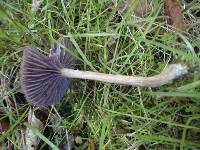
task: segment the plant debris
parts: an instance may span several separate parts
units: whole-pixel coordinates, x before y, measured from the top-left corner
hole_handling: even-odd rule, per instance
[[[36,12],[39,8],[43,1],[44,0],[32,0],[31,8],[32,12]]]
[[[170,25],[174,26],[174,27],[183,31],[186,31],[187,27],[186,22],[185,24],[184,18],[182,14],[182,11],[180,2],[177,0],[165,0],[164,3],[164,12],[167,17],[166,18],[167,23]]]
[[[7,119],[4,119],[0,120],[0,133],[7,131],[10,127],[10,124],[8,120]]]
[[[27,128],[26,130],[25,137],[26,149],[31,150],[33,150],[37,148],[40,141],[37,136],[33,133],[31,129]],[[36,117],[32,109],[30,108],[29,112],[28,113],[28,123],[35,127],[36,128],[40,131],[42,131],[44,128],[44,126],[42,122],[37,118]]]

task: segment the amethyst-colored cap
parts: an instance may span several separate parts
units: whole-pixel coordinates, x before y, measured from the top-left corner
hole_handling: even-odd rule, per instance
[[[39,106],[49,106],[54,104],[60,100],[64,95],[69,86],[71,79],[69,78],[63,77],[60,72],[62,68],[73,68],[75,63],[75,61],[72,56],[68,53],[67,54],[63,48],[73,49],[73,48],[72,44],[68,40],[61,37],[57,42],[52,45],[51,50],[51,54],[50,56],[46,56],[40,53],[35,49],[29,46],[25,47],[24,50],[23,57],[23,61],[21,67],[21,84],[25,94],[28,101],[33,104]]]

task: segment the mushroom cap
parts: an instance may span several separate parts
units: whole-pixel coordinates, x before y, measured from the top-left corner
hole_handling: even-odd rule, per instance
[[[57,41],[57,42],[53,44],[51,48],[51,52],[50,56],[46,56],[40,53],[36,49],[29,46],[25,47],[24,48],[22,65],[21,66],[21,74],[20,79],[22,87],[23,90],[28,101],[33,104],[39,106],[49,106],[54,104],[60,100],[64,95],[68,88],[71,81],[71,79],[63,76],[61,74],[61,69],[64,68],[73,68],[75,64],[75,61],[73,57],[69,53],[65,52],[64,48],[73,49],[72,44],[66,39],[62,37]]]

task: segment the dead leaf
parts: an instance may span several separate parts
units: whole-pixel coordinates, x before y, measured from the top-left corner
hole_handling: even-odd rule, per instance
[[[32,0],[31,8],[32,12],[34,12],[35,13],[39,8],[43,1],[44,0]]]
[[[146,15],[151,13],[152,9],[151,0],[140,0],[135,10],[134,9],[134,14],[139,17],[143,17],[146,16]]]
[[[89,138],[88,142],[89,148],[89,150],[97,150],[97,144],[95,139]]]
[[[0,121],[0,133],[1,133],[8,130],[10,127],[10,123],[5,119],[4,119]]]
[[[187,27],[186,22],[185,24],[184,18],[182,14],[181,5],[179,1],[177,0],[165,0],[164,3],[164,12],[167,17],[166,18],[167,23],[170,25],[174,26],[174,27],[183,31],[186,31]]]
[[[32,150],[36,149],[40,141],[37,136],[37,135],[34,134],[31,129],[27,128],[25,134],[25,138],[26,148],[24,149]],[[32,126],[36,128],[40,131],[42,131],[44,127],[42,122],[38,119],[36,117],[32,109],[30,109],[28,115],[28,123],[32,125]]]
[[[140,0],[136,1],[132,0],[125,0],[118,4],[118,10],[122,15],[126,13],[128,10],[133,4],[134,2],[135,7],[133,12],[132,14],[138,17],[143,17],[150,13],[152,10],[151,0]]]

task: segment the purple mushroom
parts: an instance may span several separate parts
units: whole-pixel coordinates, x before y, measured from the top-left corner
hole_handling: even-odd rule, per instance
[[[52,45],[51,52],[50,56],[46,56],[40,53],[35,49],[29,46],[24,48],[23,61],[21,67],[21,84],[28,101],[33,104],[39,106],[49,106],[54,104],[60,100],[64,95],[69,86],[72,78],[87,79],[105,82],[118,84],[129,85],[136,87],[158,87],[165,84],[170,80],[174,79],[187,73],[187,68],[180,64],[175,64],[169,65],[159,74],[154,76],[148,77],[142,77],[130,76],[107,74],[97,72],[74,70],[75,62],[74,58],[68,53],[63,49],[67,48],[70,50],[74,49],[73,44],[67,38],[61,37],[56,43]]]

